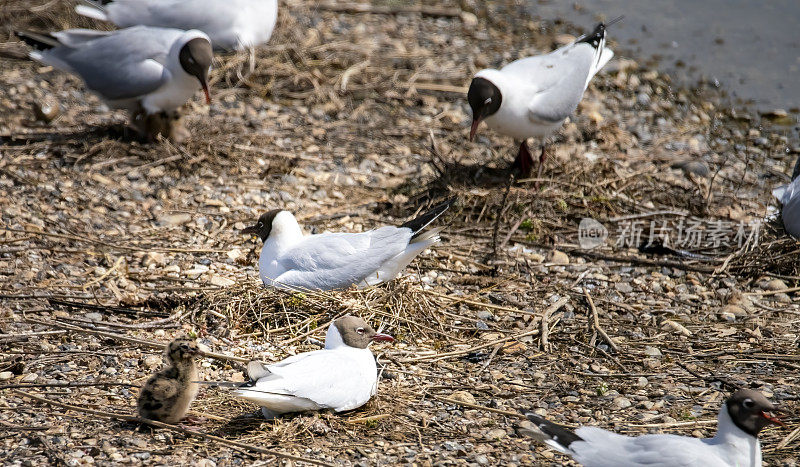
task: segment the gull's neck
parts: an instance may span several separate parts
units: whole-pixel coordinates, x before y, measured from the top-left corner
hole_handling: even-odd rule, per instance
[[[729,452],[730,457],[737,459],[736,465],[761,466],[761,454],[760,443],[757,437],[751,435],[745,432],[734,423],[728,412],[727,404],[722,404],[718,417],[718,429],[716,435],[712,438],[705,441],[711,445],[716,445]]]
[[[332,350],[338,348],[345,347],[346,345],[343,341],[343,339],[337,327],[333,324],[331,324],[327,331],[325,342],[325,349]]]
[[[293,214],[287,211],[282,211],[275,216],[272,225],[272,229],[265,245],[271,243],[280,248],[288,247],[300,241],[303,237],[302,231]]]

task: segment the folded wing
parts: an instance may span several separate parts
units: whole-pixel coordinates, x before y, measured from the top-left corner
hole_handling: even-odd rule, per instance
[[[334,233],[309,236],[290,250],[277,258],[280,268],[285,271],[275,280],[289,286],[297,284],[310,288],[330,289],[345,288],[362,282],[370,275],[379,270],[384,263],[405,251],[409,244],[412,234],[411,229],[388,226],[359,234],[345,233]]]

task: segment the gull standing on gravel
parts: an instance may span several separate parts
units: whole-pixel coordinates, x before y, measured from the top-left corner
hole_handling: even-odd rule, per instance
[[[115,31],[99,31],[84,29],[73,29],[47,34],[24,31],[17,31],[18,37],[38,50],[28,54],[34,60],[74,74],[83,79],[87,87],[96,93],[112,107],[126,109],[132,113],[131,122],[139,130],[151,137],[149,116],[178,119],[177,111],[200,88],[204,90],[206,102],[210,103],[208,76],[213,56],[210,42],[206,34],[197,30],[184,30],[138,26]]]
[[[539,177],[545,158],[545,139],[562,125],[564,121],[577,107],[591,79],[613,56],[613,52],[606,47],[606,27],[618,21],[621,17],[607,24],[599,23],[592,33],[579,38],[573,43],[548,54],[519,59],[500,69],[485,69],[476,73],[469,88],[467,98],[473,114],[469,140],[473,140],[480,123],[485,121],[490,128],[521,141],[514,164],[526,177],[532,168],[533,160],[527,145],[527,139],[533,137],[541,138],[542,143],[539,164]]]
[[[772,193],[780,202],[782,206],[781,213],[783,224],[787,233],[796,239],[800,240],[800,156],[795,165],[790,183],[776,188]]]
[[[760,467],[762,459],[758,435],[761,430],[772,424],[784,426],[783,422],[769,412],[785,412],[757,391],[746,389],[739,389],[721,407],[718,417],[718,430],[713,438],[703,439],[667,434],[656,434],[631,437],[621,435],[596,427],[581,427],[574,431],[552,423],[532,413],[525,414],[533,425],[521,427],[519,431],[540,441],[569,456],[587,467],[645,466],[650,467],[694,466],[713,467],[746,466]]]
[[[346,288],[355,285],[362,287],[377,284],[394,279],[417,255],[438,241],[442,227],[423,231],[426,227],[446,211],[455,202],[455,197],[442,203],[416,218],[397,227],[387,226],[360,233],[327,233],[304,236],[293,214],[284,210],[272,210],[260,216],[256,225],[243,229],[242,234],[255,234],[264,242],[259,259],[259,271],[263,283],[268,286],[298,290],[329,290]]]
[[[195,359],[201,352],[196,341],[189,339],[175,339],[166,347],[165,354],[168,365],[165,369],[152,376],[145,384],[140,393],[138,400],[138,413],[143,418],[169,423],[175,423],[184,418],[192,401],[196,398],[199,388],[197,383],[198,375],[198,369]]]
[[[365,404],[377,392],[377,368],[375,358],[367,346],[374,341],[394,341],[392,336],[377,332],[362,319],[351,315],[347,315],[334,321],[327,330],[324,349],[298,354],[271,365],[265,365],[252,360],[247,367],[250,381],[245,383],[213,382],[199,382],[213,386],[237,388],[233,395],[259,404],[266,419],[271,419],[285,413],[327,409],[332,409],[337,412],[355,409]]]
[[[215,49],[226,50],[240,50],[251,49],[268,41],[273,33],[277,18],[278,5],[276,0],[119,0],[98,2],[84,0],[84,4],[76,6],[76,12],[82,15],[104,21],[109,21],[120,27],[127,27],[141,25],[169,28],[201,30],[208,35]]]

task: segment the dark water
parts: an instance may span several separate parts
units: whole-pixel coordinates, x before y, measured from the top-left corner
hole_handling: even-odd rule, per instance
[[[656,56],[661,68],[688,84],[702,80],[719,83],[735,102],[751,104],[758,110],[786,109],[790,111],[800,109],[800,0],[531,0],[531,13],[547,22],[560,18],[589,30],[596,22],[598,13],[608,20],[624,14],[624,20],[612,26],[608,34],[617,41],[621,54],[642,61]]]

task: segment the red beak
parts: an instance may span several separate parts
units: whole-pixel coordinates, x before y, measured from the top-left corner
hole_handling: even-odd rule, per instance
[[[371,338],[372,341],[381,341],[394,342],[395,339],[390,335],[381,333],[375,333]]]
[[[776,425],[783,426],[781,427],[786,427],[786,424],[781,420],[775,416],[770,414],[771,413],[767,412],[762,411],[761,416],[770,422]],[[776,407],[775,411],[784,411],[781,409],[777,409]]]
[[[205,95],[206,100],[206,104],[211,104],[211,99],[209,91],[208,85],[204,80],[201,84],[203,90]]]
[[[471,127],[469,138],[470,141],[473,141],[475,135],[477,131],[478,127],[482,120],[479,118],[474,118],[472,122]]]

